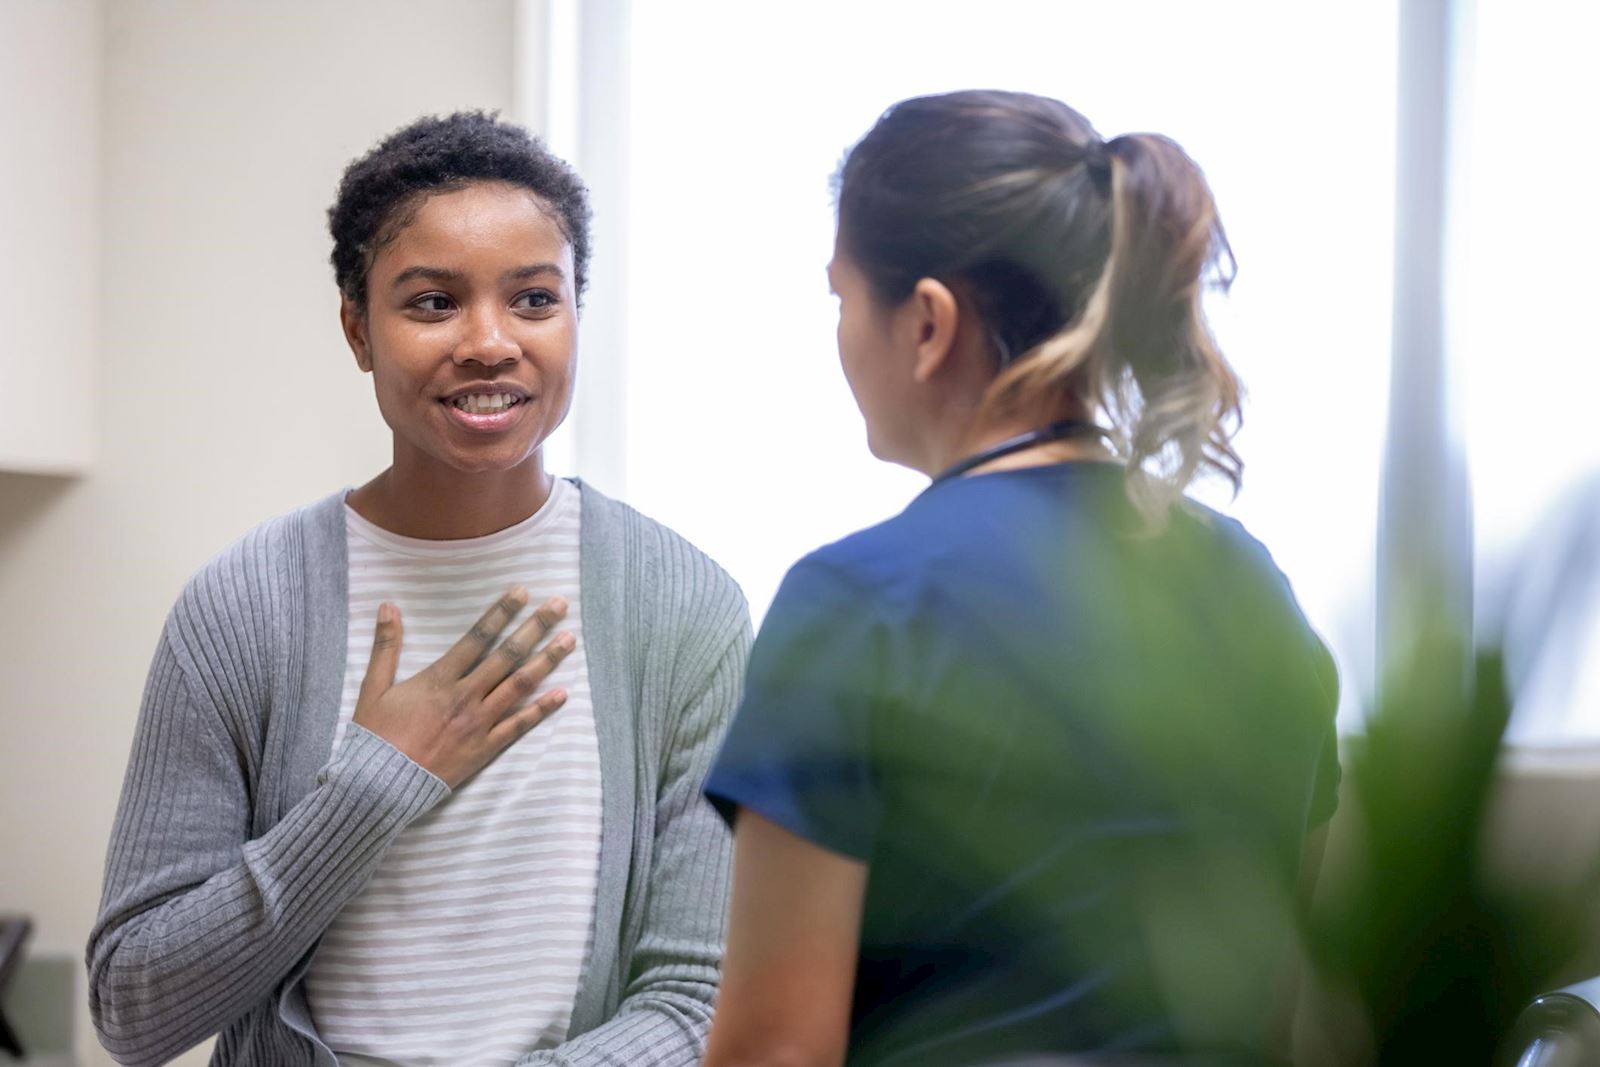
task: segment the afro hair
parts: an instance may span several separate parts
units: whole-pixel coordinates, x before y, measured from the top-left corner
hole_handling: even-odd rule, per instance
[[[587,282],[590,211],[587,189],[573,169],[525,129],[482,111],[461,111],[442,117],[426,116],[394,132],[345,169],[334,204],[327,213],[334,245],[331,260],[340,292],[359,308],[366,308],[368,271],[378,250],[398,234],[427,195],[453,190],[475,181],[498,181],[522,186],[537,196],[551,211],[573,250],[575,291],[580,301]]]

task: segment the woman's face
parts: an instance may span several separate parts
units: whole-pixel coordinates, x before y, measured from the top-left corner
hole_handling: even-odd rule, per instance
[[[837,241],[828,270],[829,285],[840,301],[837,340],[842,369],[866,424],[869,450],[881,460],[909,464],[911,412],[907,410],[906,393],[910,380],[902,345],[897,345],[893,310],[882,305],[868,279]]]
[[[342,313],[346,334],[361,368],[372,373],[380,412],[395,434],[395,465],[443,468],[465,473],[509,470],[529,460],[565,417],[570,405],[575,369],[577,315],[571,245],[550,213],[531,191],[506,183],[480,182],[427,197],[391,242],[380,248],[369,271],[365,313],[346,303]]]

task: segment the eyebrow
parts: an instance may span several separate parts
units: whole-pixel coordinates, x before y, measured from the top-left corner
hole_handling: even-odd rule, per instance
[[[502,280],[522,280],[546,274],[553,275],[559,280],[565,277],[564,272],[559,265],[549,262],[543,262],[524,266],[505,272],[502,276]]]
[[[461,272],[445,268],[417,265],[408,268],[400,273],[391,285],[397,288],[415,279],[423,279],[442,282],[456,282],[465,278]],[[521,266],[505,272],[501,275],[502,281],[515,280],[523,280],[542,275],[554,275],[558,280],[564,278],[565,274],[561,267],[554,263],[544,262]]]

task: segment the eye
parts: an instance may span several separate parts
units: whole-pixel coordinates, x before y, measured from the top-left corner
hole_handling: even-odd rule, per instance
[[[453,304],[452,299],[443,293],[433,292],[420,295],[409,302],[408,306],[417,310],[433,315],[441,314],[452,310]]]
[[[513,301],[513,308],[520,310],[544,310],[552,307],[558,302],[556,296],[547,290],[539,289],[534,289],[519,294]]]

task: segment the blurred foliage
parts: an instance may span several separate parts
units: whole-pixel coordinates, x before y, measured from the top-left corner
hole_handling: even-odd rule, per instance
[[[1308,1067],[1323,1064],[1491,1064],[1515,1055],[1504,1043],[1517,1017],[1535,996],[1580,976],[1572,971],[1592,937],[1592,917],[1600,897],[1600,867],[1573,884],[1556,888],[1498,878],[1488,857],[1489,822],[1498,784],[1498,763],[1513,710],[1500,646],[1468,652],[1468,642],[1443,628],[1422,637],[1390,673],[1364,735],[1349,747],[1342,804],[1348,806],[1348,854],[1328,872],[1307,925],[1305,944],[1313,968],[1299,1059]]]

